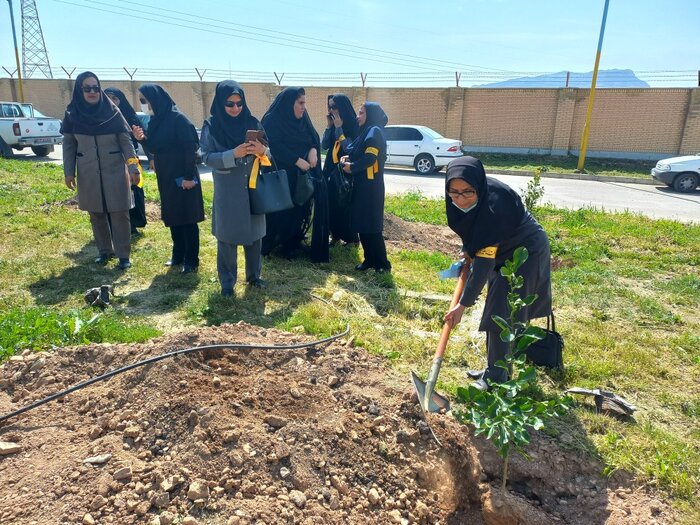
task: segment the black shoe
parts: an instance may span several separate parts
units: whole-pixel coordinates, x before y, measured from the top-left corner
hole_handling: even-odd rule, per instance
[[[486,369],[474,370],[476,369],[467,370],[466,374],[469,378],[477,380],[482,378],[484,374],[485,370]]]
[[[364,262],[355,266],[355,270],[365,272],[363,271],[367,271],[370,267],[369,265]]]
[[[169,267],[173,266],[177,266],[183,264],[183,261],[175,261],[171,259],[167,261],[166,260],[165,266]]]
[[[252,287],[263,289],[267,288],[267,282],[259,278],[255,278],[253,279],[248,281],[247,284]]]
[[[198,266],[193,266],[185,264],[183,267],[182,272],[183,274],[196,273],[198,270]]]
[[[225,297],[233,297],[234,293],[234,290],[231,288],[222,288],[221,293],[222,296]]]
[[[120,258],[118,264],[118,268],[122,270],[125,270],[132,267],[132,264],[128,258]]]
[[[477,389],[483,392],[486,392],[490,390],[490,388],[487,382],[483,379],[479,379],[475,381],[469,386],[472,386]]]
[[[107,264],[108,261],[114,257],[114,255],[112,254],[102,254],[93,261],[97,264],[103,265]]]

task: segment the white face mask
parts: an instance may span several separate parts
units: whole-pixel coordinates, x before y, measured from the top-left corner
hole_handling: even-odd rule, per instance
[[[148,104],[145,104],[141,103],[141,111],[146,114],[152,116],[154,115],[153,111],[150,108]]]
[[[477,206],[478,202],[478,199],[475,203],[470,206],[466,208],[459,207],[453,200],[452,203],[456,208],[457,208],[464,213],[468,213],[469,212]]]

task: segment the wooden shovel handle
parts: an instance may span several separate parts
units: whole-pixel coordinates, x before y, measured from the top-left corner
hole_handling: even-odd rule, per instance
[[[470,263],[472,262],[467,258],[461,268],[457,283],[450,305],[450,310],[456,306],[460,299],[469,275]],[[444,354],[452,327],[447,321],[443,325],[442,331],[434,358],[441,358]]]

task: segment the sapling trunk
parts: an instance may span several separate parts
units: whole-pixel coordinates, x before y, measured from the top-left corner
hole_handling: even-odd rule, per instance
[[[508,473],[509,455],[507,455],[503,460],[502,481],[502,490],[505,491],[506,489],[507,479]]]

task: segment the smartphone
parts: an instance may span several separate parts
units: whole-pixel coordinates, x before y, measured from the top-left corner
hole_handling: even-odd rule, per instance
[[[265,145],[267,145],[267,142],[265,134],[263,130],[247,130],[245,140],[247,142],[252,142],[256,140],[260,142]]]

